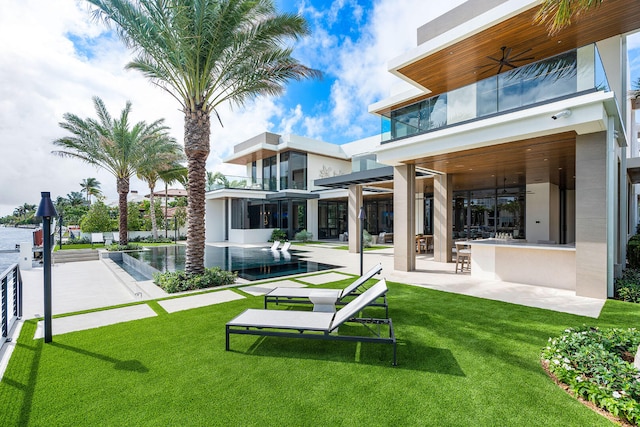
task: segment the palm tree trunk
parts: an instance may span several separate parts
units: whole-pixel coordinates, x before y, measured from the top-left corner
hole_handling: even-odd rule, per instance
[[[205,209],[206,161],[209,154],[210,122],[209,114],[202,110],[202,106],[197,106],[195,111],[185,111],[185,151],[188,163],[188,179],[189,183],[188,194],[187,217],[188,225],[185,270],[187,274],[202,274],[204,270],[205,229],[204,225]]]
[[[166,180],[165,183],[165,200],[164,198],[165,204],[164,210],[165,228],[165,238],[168,238],[168,228],[167,224],[168,204],[168,184]]]
[[[117,178],[117,189],[119,196],[119,244],[123,246],[127,244],[128,237],[127,236],[128,221],[127,220],[128,209],[127,202],[127,197],[129,190],[129,178]]]
[[[155,212],[154,193],[154,186],[149,185],[150,191],[150,210],[152,229],[152,233],[154,240],[158,240],[158,234],[156,218]]]

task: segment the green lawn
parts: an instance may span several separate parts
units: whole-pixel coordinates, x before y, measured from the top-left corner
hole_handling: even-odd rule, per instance
[[[76,244],[63,244],[61,250],[66,250],[89,249],[98,249],[106,247],[103,243],[97,243],[93,244],[89,243],[80,243]],[[171,246],[176,244],[174,243],[158,243],[136,242],[129,242],[135,244],[146,247],[165,246]],[[60,245],[55,245],[54,252],[60,250]]]
[[[391,246],[375,245],[374,246],[366,247],[365,246],[364,251],[370,251],[374,250],[387,249],[391,248]],[[349,246],[348,245],[344,245],[342,246],[338,246],[334,247],[334,249],[343,250],[349,250]]]
[[[0,425],[132,425],[183,426],[189,425],[260,426],[283,425],[432,426],[587,426],[614,425],[555,386],[543,371],[538,358],[549,337],[557,335],[565,328],[584,324],[621,327],[638,326],[640,319],[640,306],[616,301],[608,301],[599,320],[390,283],[389,305],[398,340],[398,367],[391,367],[392,348],[388,345],[321,341],[232,335],[230,352],[224,352],[224,324],[247,307],[262,308],[262,297],[253,297],[209,307],[168,314],[155,303],[149,303],[161,315],[152,318],[57,336],[52,344],[32,340],[36,322],[26,321],[11,361],[0,385]],[[369,308],[374,317],[384,314],[381,308]],[[335,283],[339,288],[349,281]]]

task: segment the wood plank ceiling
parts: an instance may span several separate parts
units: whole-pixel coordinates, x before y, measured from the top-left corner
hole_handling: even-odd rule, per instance
[[[530,60],[518,62],[520,66],[617,35],[637,30],[640,26],[640,0],[607,0],[594,10],[583,15],[568,27],[552,37],[548,35],[546,26],[533,23],[534,16],[538,10],[537,6],[431,55],[397,70],[402,74],[433,92],[421,98],[429,97],[462,87],[490,76],[492,69],[494,74],[497,68],[483,66],[496,63],[486,57],[501,58],[503,46],[511,50],[511,56],[526,52],[522,57],[531,57]],[[397,105],[391,109],[417,101],[420,97]],[[510,70],[510,67],[503,67],[503,72]],[[388,113],[387,109],[378,113]]]

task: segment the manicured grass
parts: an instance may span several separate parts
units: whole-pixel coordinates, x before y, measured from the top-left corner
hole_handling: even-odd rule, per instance
[[[588,325],[628,327],[640,324],[640,306],[616,301],[608,301],[599,320],[390,283],[389,304],[398,340],[398,367],[391,367],[391,346],[383,345],[232,335],[230,352],[224,352],[224,324],[247,307],[262,308],[262,297],[253,297],[218,305],[168,314],[157,307],[158,317],[56,336],[52,345],[32,340],[36,322],[30,320],[24,326],[11,361],[0,385],[0,425],[268,425],[511,426],[587,426],[614,425],[555,386],[540,367],[540,353],[548,338],[571,326]],[[369,308],[367,312],[375,317],[384,314],[381,308]],[[333,284],[341,288],[350,280]],[[341,327],[342,334],[352,327]]]
[[[103,248],[106,246],[102,243],[96,243],[92,245],[91,243],[81,243],[77,244],[63,244],[61,250],[67,250],[88,249],[98,249]],[[60,250],[60,245],[55,245],[54,250],[55,251],[56,251]]]

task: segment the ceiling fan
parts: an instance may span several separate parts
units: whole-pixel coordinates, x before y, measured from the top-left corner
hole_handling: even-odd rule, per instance
[[[533,55],[531,57],[521,57],[533,49],[531,48],[527,49],[511,57],[512,49],[505,46],[501,46],[502,55],[499,59],[491,56],[485,57],[496,63],[490,63],[476,68],[481,69],[489,67],[489,71],[497,68],[497,73],[495,74],[500,74],[505,66],[515,69],[519,66],[517,63],[534,59]]]

